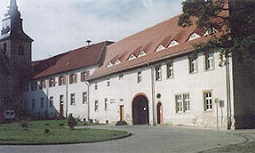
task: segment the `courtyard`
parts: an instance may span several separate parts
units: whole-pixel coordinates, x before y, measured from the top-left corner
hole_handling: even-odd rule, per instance
[[[102,142],[96,143],[78,144],[68,145],[59,145],[37,146],[36,145],[30,146],[24,146],[20,145],[16,146],[0,146],[0,153],[197,153],[202,151],[209,150],[214,148],[226,146],[232,144],[239,144],[247,141],[244,136],[239,136],[235,133],[227,131],[222,131],[199,129],[183,128],[181,127],[177,128],[166,126],[168,127],[159,127],[137,126],[117,127],[105,126],[99,126],[90,128],[95,128],[117,130],[122,130],[132,132],[133,136],[122,139],[111,141]]]

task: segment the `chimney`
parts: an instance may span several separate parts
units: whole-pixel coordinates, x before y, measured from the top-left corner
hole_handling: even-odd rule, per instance
[[[90,45],[92,41],[90,40],[86,40],[87,46],[87,47],[90,46]]]

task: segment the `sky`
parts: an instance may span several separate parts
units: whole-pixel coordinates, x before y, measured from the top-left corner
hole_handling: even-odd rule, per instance
[[[32,51],[32,56],[33,60],[40,60],[86,45],[86,40],[92,40],[93,43],[97,43],[101,41],[110,40],[115,42],[145,29],[170,18],[171,17],[181,13],[181,4],[182,0],[17,0],[18,5],[22,15],[24,28],[25,32],[34,39]],[[0,7],[0,19],[3,19],[3,16],[6,11],[9,4],[9,0],[1,0]]]

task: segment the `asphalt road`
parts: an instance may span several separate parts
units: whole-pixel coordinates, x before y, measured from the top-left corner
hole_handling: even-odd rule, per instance
[[[205,150],[230,144],[234,144],[244,142],[243,138],[239,137],[227,132],[219,132],[210,130],[196,129],[180,128],[158,127],[154,127],[139,126],[135,127],[123,127],[118,129],[127,130],[133,133],[133,136],[123,139],[105,142],[88,144],[65,145],[43,146],[0,146],[0,153],[196,153]]]

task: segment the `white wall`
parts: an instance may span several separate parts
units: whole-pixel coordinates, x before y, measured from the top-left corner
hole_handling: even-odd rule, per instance
[[[88,119],[88,103],[84,104],[82,102],[82,93],[84,92],[88,92],[88,87],[86,83],[85,82],[81,82],[81,72],[88,71],[92,74],[93,74],[97,67],[93,66],[94,67],[89,67],[56,75],[47,77],[48,78],[42,78],[47,80],[47,84],[45,89],[40,90],[39,87],[36,91],[32,91],[30,86],[30,88],[29,92],[25,92],[24,96],[25,98],[25,103],[26,109],[27,111],[33,113],[31,114],[37,115],[46,111],[47,111],[50,118],[55,116],[57,111],[59,114],[60,108],[60,95],[64,95],[64,114],[65,116],[72,113],[74,117],[79,118],[82,120],[84,119]],[[77,74],[77,83],[71,84],[69,84],[69,75],[74,73]],[[66,80],[66,85],[60,86],[58,84],[58,77],[61,76],[65,76]],[[50,77],[55,77],[56,83],[55,87],[49,87],[49,81],[48,81]],[[74,93],[75,95],[75,105],[71,105],[70,100],[70,95]],[[41,108],[40,105],[41,100],[40,100],[43,96],[45,100],[45,105],[44,109]],[[54,106],[50,108],[49,103],[50,97],[53,97]],[[34,99],[36,103],[36,106],[34,110],[32,110],[32,99]],[[37,80],[35,81],[39,81],[41,80]],[[48,101],[46,101],[47,98]]]

